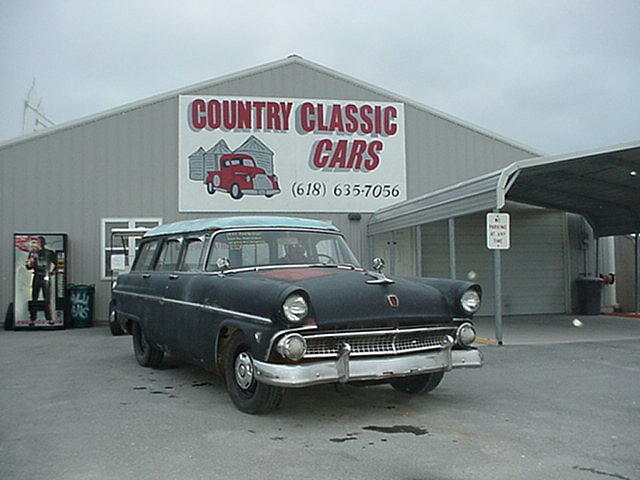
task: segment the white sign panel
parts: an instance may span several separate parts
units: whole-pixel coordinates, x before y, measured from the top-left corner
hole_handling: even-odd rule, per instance
[[[179,211],[184,212],[242,212],[246,211],[291,212],[371,212],[406,199],[404,107],[401,103],[224,96],[179,96]]]
[[[488,213],[486,217],[486,223],[487,249],[510,249],[510,218],[508,213]]]

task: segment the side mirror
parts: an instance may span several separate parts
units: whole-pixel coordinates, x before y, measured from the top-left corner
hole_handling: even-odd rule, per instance
[[[230,261],[228,257],[221,257],[217,259],[216,264],[217,268],[222,272],[230,268]]]
[[[373,269],[380,274],[385,265],[385,260],[379,257],[377,257],[372,260]]]

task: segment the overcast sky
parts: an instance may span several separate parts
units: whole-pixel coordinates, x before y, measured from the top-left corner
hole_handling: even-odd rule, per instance
[[[563,153],[640,140],[640,0],[572,1],[550,0],[384,1],[174,1],[44,1],[0,0],[0,142],[21,135],[23,103],[34,77],[45,115],[58,124],[171,90],[286,57],[292,53],[376,85],[548,153]]]

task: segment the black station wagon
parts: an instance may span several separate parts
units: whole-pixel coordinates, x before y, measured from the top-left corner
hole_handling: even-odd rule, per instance
[[[339,231],[331,224],[314,220],[280,217],[233,217],[186,221],[163,225],[144,234],[131,272],[119,276],[114,286],[112,303],[117,321],[132,337],[136,360],[144,367],[159,367],[165,352],[223,375],[230,396],[237,408],[246,413],[266,412],[279,406],[285,388],[337,382],[388,383],[399,392],[416,393],[433,390],[441,381],[445,372],[458,367],[481,367],[481,353],[470,345],[475,341],[475,331],[469,320],[480,305],[481,291],[477,283],[431,278],[386,277],[382,272],[383,261],[374,258],[374,271],[361,268]]]

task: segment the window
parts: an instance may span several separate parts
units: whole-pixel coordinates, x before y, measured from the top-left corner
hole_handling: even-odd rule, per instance
[[[126,272],[133,263],[136,251],[145,229],[150,229],[162,224],[162,218],[102,218],[101,223],[101,280],[110,280],[119,273]],[[140,229],[139,233],[128,236],[113,235],[114,229],[127,229],[136,230]]]
[[[158,261],[156,265],[156,270],[163,271],[174,271],[178,270],[178,261],[181,248],[181,241],[177,239],[171,239],[164,242]]]
[[[132,269],[132,270],[137,271],[147,271],[152,269],[153,267],[152,263],[155,256],[155,253],[159,244],[159,240],[154,240],[145,243],[141,245],[136,262]]]
[[[203,239],[197,238],[193,239],[188,239],[185,247],[185,251],[181,269],[181,271],[198,271],[200,264],[200,260],[203,249],[204,243]]]

